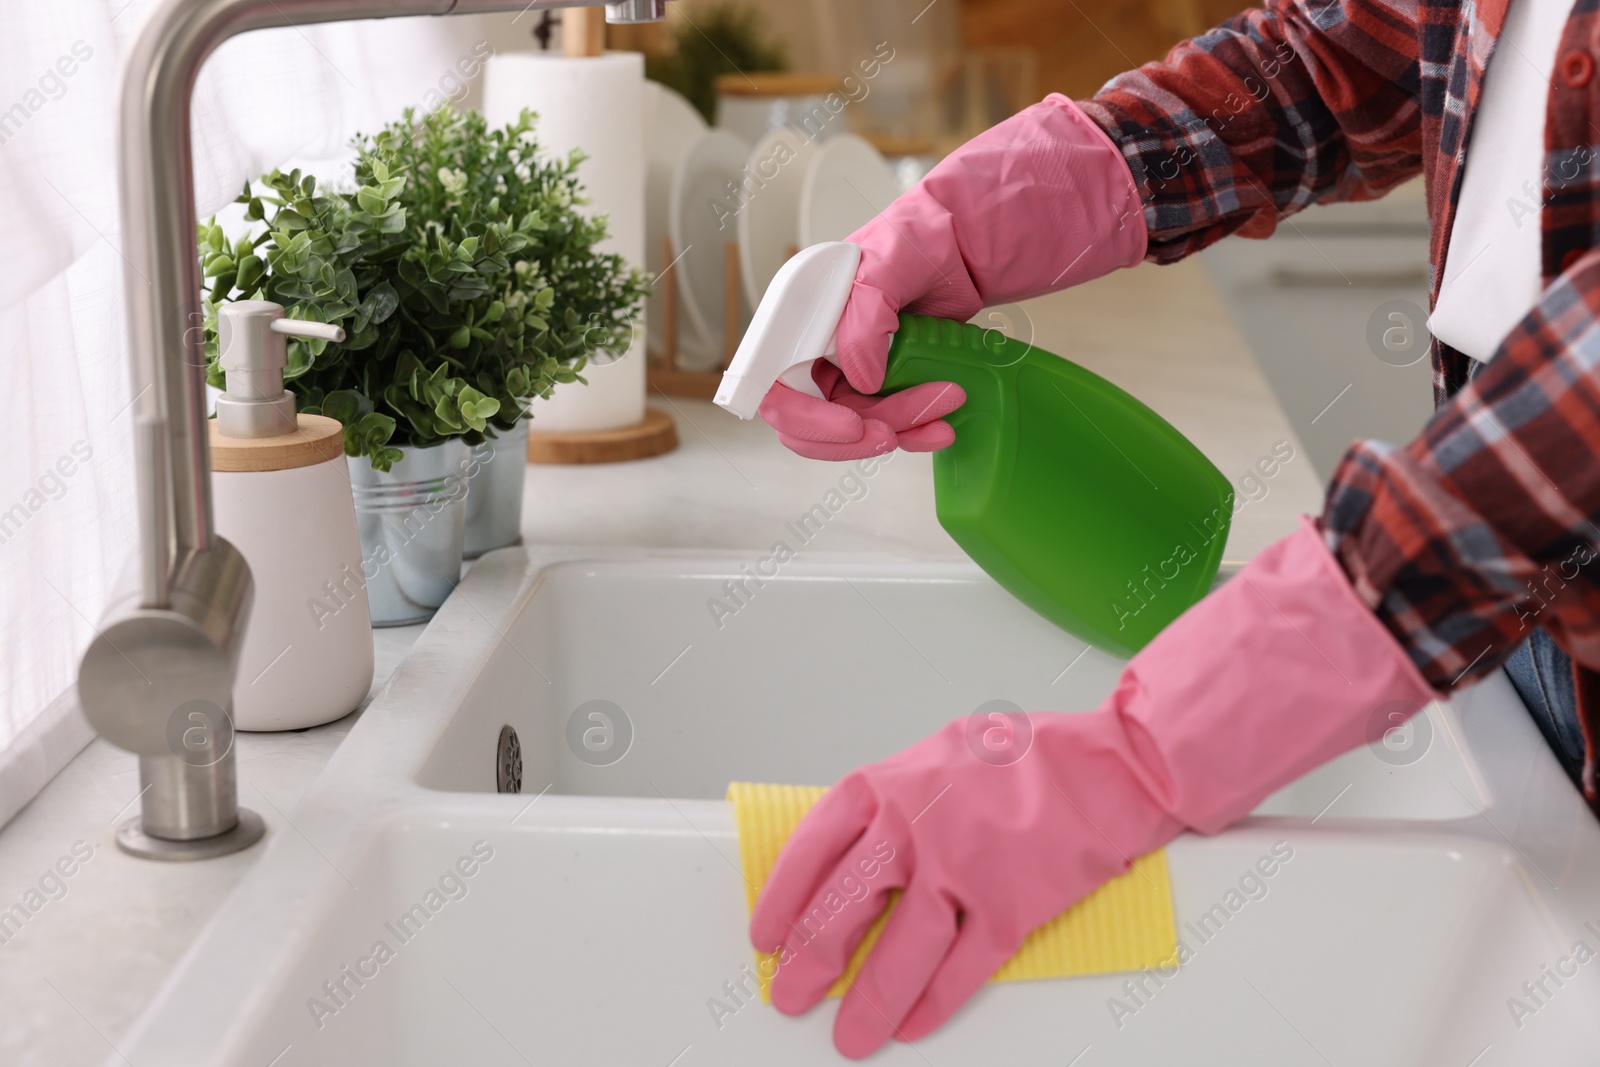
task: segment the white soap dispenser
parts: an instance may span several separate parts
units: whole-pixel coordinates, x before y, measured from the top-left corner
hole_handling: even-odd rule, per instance
[[[364,571],[340,423],[328,417],[295,413],[295,397],[283,388],[287,336],[343,341],[340,327],[285,318],[282,304],[246,299],[218,307],[218,341],[226,386],[209,429],[216,530],[242,553],[253,574],[255,594],[234,690],[235,727],[249,732],[307,728],[338,719],[356,708],[369,690],[375,665]]]

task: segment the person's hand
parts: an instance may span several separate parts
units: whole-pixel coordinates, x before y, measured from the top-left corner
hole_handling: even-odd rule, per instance
[[[760,404],[759,412],[785,446],[807,458],[845,462],[883,454],[898,448],[908,451],[933,451],[952,444],[955,434],[943,417],[964,403],[965,393],[959,386],[948,382],[924,383],[884,397],[864,395],[852,387],[839,367],[819,359],[812,366],[812,377],[826,399],[818,399],[777,382]]]
[[[906,751],[848,774],[806,815],[780,856],[752,914],[751,937],[758,950],[780,952],[771,1001],[786,1014],[804,1013],[824,997],[893,887],[904,890],[899,903],[838,1011],[834,1043],[845,1056],[865,1057],[892,1037],[913,1042],[941,1025],[1017,950],[1026,934],[1186,828],[1212,834],[1246,814],[1271,792],[1345,750],[1372,741],[1436,696],[1389,633],[1358,597],[1310,525],[1264,551],[1235,578],[1182,616],[1129,662],[1113,694],[1095,712],[975,716],[957,721]]]
[[[1103,710],[1083,714],[982,715],[959,719],[911,748],[848,775],[825,794],[791,838],[760,898],[750,927],[756,947],[781,952],[771,991],[773,1005],[787,1014],[800,1014],[816,1005],[843,971],[857,943],[884,906],[887,889],[903,889],[903,897],[837,1012],[834,1044],[846,1057],[865,1057],[892,1037],[915,1042],[941,1024],[1013,954],[1027,934],[1184,828],[1161,808],[1140,779],[1132,741],[1117,715]]]
[[[848,240],[861,246],[861,263],[835,334],[843,385],[839,397],[799,404],[792,389],[776,384],[761,411],[791,449],[814,458],[853,459],[898,447],[930,450],[947,446],[955,436],[939,419],[961,401],[938,412],[923,399],[951,383],[927,383],[892,421],[861,412],[861,405],[882,388],[890,343],[901,310],[965,321],[984,307],[1067,288],[1142,260],[1147,235],[1137,189],[1119,148],[1072,101],[1054,94],[965,143]],[[904,422],[920,411],[922,422]]]

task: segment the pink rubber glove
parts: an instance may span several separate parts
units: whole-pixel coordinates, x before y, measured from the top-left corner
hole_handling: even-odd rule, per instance
[[[758,949],[781,951],[771,998],[784,1013],[801,1013],[819,1003],[885,900],[882,890],[901,887],[905,894],[835,1017],[834,1044],[847,1057],[865,1057],[892,1037],[915,1041],[939,1026],[1017,950],[1025,935],[1187,828],[1210,834],[1247,814],[1268,794],[1338,754],[1377,737],[1437,695],[1354,591],[1310,524],[1261,553],[1239,575],[1175,621],[1129,662],[1113,695],[1095,712],[963,718],[901,753],[850,773],[810,811],[784,849],[752,915],[751,938]]]
[[[905,425],[857,413],[883,383],[890,339],[900,310],[966,321],[984,307],[1064,289],[1139,262],[1145,254],[1146,228],[1137,190],[1120,149],[1073,101],[1054,93],[961,146],[911,189],[847,239],[862,247],[860,267],[837,330],[837,347],[845,381],[824,389],[828,404],[776,384],[760,410],[791,449],[814,458],[855,459],[885,451],[885,440],[916,451],[944,447],[954,439],[948,426],[912,435],[960,404],[927,403],[937,382],[920,387],[912,412],[925,407],[921,421]]]
[[[822,460],[848,461],[886,453],[898,447],[907,451],[934,451],[954,442],[953,429],[941,418],[965,402],[964,390],[950,382],[923,383],[885,397],[863,395],[850,386],[840,368],[822,359],[812,364],[812,377],[827,400],[818,399],[776,383],[759,407],[760,416],[777,431],[780,442],[803,457]]]

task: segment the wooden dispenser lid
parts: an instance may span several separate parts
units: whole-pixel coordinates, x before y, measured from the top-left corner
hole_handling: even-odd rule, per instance
[[[298,432],[265,438],[232,438],[221,436],[216,419],[208,420],[212,471],[219,472],[257,472],[283,470],[315,465],[343,454],[343,426],[337,420],[319,415],[297,414]]]

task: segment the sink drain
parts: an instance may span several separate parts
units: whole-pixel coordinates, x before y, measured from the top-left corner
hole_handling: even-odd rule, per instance
[[[498,793],[520,793],[523,767],[520,743],[517,733],[510,725],[504,725],[498,737],[496,755],[496,784]]]

